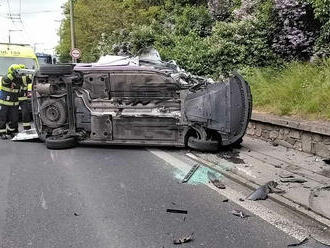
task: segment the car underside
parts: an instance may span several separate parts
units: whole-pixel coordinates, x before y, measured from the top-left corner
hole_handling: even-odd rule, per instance
[[[145,63],[141,61],[139,66],[134,65],[110,65],[90,64],[64,65],[47,65],[41,68],[34,78],[32,99],[33,113],[36,129],[41,140],[45,141],[48,148],[56,149],[72,147],[78,143],[89,144],[164,146],[188,147],[204,151],[215,151],[220,146],[226,146],[239,143],[245,133],[251,113],[251,95],[248,83],[239,75],[235,74],[227,80],[222,82],[216,82],[200,77],[196,77],[177,69],[173,65],[161,63],[156,64]]]

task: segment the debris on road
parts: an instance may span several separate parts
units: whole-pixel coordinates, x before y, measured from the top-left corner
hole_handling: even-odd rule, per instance
[[[281,178],[280,181],[284,183],[304,183],[308,181],[306,180],[301,178],[297,178],[293,177],[294,178]]]
[[[200,166],[199,164],[195,164],[186,175],[183,179],[182,182],[183,183],[185,183],[189,181],[189,180],[197,170]]]
[[[250,216],[246,214],[242,211],[238,210],[233,210],[232,213],[233,215],[238,216],[241,218],[246,218]]]
[[[241,202],[246,201],[242,198],[239,198],[239,201],[243,201]]]
[[[330,159],[323,159],[323,161],[325,164],[330,165]]]
[[[167,209],[166,212],[171,213],[188,214],[187,213],[189,212],[187,210],[175,209]]]
[[[307,237],[305,238],[301,241],[297,243],[289,244],[288,247],[293,247],[300,246],[308,242],[309,238]]]
[[[226,160],[231,162],[235,164],[245,164],[245,161],[243,159],[239,158],[239,152],[234,150],[227,150],[225,151],[221,151],[216,155],[219,157]]]
[[[21,141],[32,140],[39,139],[38,135],[35,129],[31,129],[29,130],[25,130],[17,134],[16,135],[16,136],[12,138],[12,141]]]
[[[216,174],[210,171],[207,171],[207,174],[208,178],[213,185],[220,189],[224,189],[227,187],[218,179],[220,178],[216,176]]]
[[[74,216],[79,216],[81,215],[76,212],[74,212]]]
[[[294,178],[294,175],[290,173],[284,172],[282,172],[279,176],[279,177],[284,178]]]
[[[193,241],[193,235],[194,233],[191,234],[186,236],[178,239],[174,239],[173,242],[173,244],[177,245],[187,243]]]
[[[278,183],[274,181],[269,181],[271,182],[268,182],[264,185],[255,190],[252,194],[247,197],[248,200],[252,200],[254,201],[259,200],[263,200],[267,199],[269,193],[283,193],[286,191],[277,188],[278,184]]]
[[[288,247],[297,247],[299,246],[308,248],[311,247],[325,248],[329,248],[330,246],[330,245],[324,243],[318,240],[311,236],[304,238],[303,240],[297,243],[289,244]],[[308,246],[305,246],[306,245]]]
[[[228,202],[230,200],[226,198],[227,199],[222,200],[222,202]]]

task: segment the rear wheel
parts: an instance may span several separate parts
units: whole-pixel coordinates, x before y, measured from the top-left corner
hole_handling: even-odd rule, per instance
[[[67,64],[64,64],[60,65],[46,65],[40,66],[39,73],[45,75],[67,75],[72,73],[73,71],[73,65]]]
[[[77,142],[76,138],[71,136],[66,137],[64,136],[53,136],[46,138],[46,147],[49,149],[65,149],[72,148],[76,146]]]

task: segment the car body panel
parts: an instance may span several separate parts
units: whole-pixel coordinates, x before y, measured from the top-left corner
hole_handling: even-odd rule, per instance
[[[83,64],[76,66],[70,75],[37,75],[34,81],[33,110],[37,130],[41,138],[67,133],[77,136],[79,142],[87,144],[106,144],[155,145],[165,145],[182,147],[186,145],[188,136],[197,131],[195,135],[210,139],[221,137],[221,143],[226,146],[234,143],[244,135],[251,110],[250,102],[251,98],[248,84],[238,75],[233,76],[230,80],[225,82],[215,83],[199,78],[191,77],[191,81],[181,79],[186,76],[180,72],[167,69],[163,70],[145,66],[111,66]],[[53,105],[67,117],[65,123],[58,123],[55,128],[49,121],[53,118],[47,111]],[[67,106],[68,110],[64,112],[62,105]],[[53,104],[54,100],[62,103]],[[200,130],[206,135],[199,135]]]

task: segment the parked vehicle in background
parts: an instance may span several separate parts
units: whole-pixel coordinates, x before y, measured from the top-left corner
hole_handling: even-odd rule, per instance
[[[50,64],[56,64],[57,61],[55,57],[50,54],[42,53],[36,53],[36,55],[38,59],[39,65]]]
[[[6,75],[8,71],[9,66],[13,64],[23,64],[25,65],[27,69],[38,69],[39,65],[38,60],[34,51],[29,45],[25,44],[0,43],[0,76]]]
[[[183,71],[174,63],[164,62],[147,57],[134,59],[135,65],[131,63],[129,58],[117,58],[111,57],[107,64],[52,65],[41,66],[40,70],[35,77],[33,91],[33,112],[36,129],[41,140],[45,141],[47,147],[52,149],[73,147],[76,143],[90,144],[133,145],[147,145],[187,147],[204,151],[215,151],[221,146],[226,146],[240,143],[246,130],[251,113],[252,103],[249,85],[240,75],[236,74],[224,82],[217,82],[192,75]]]

